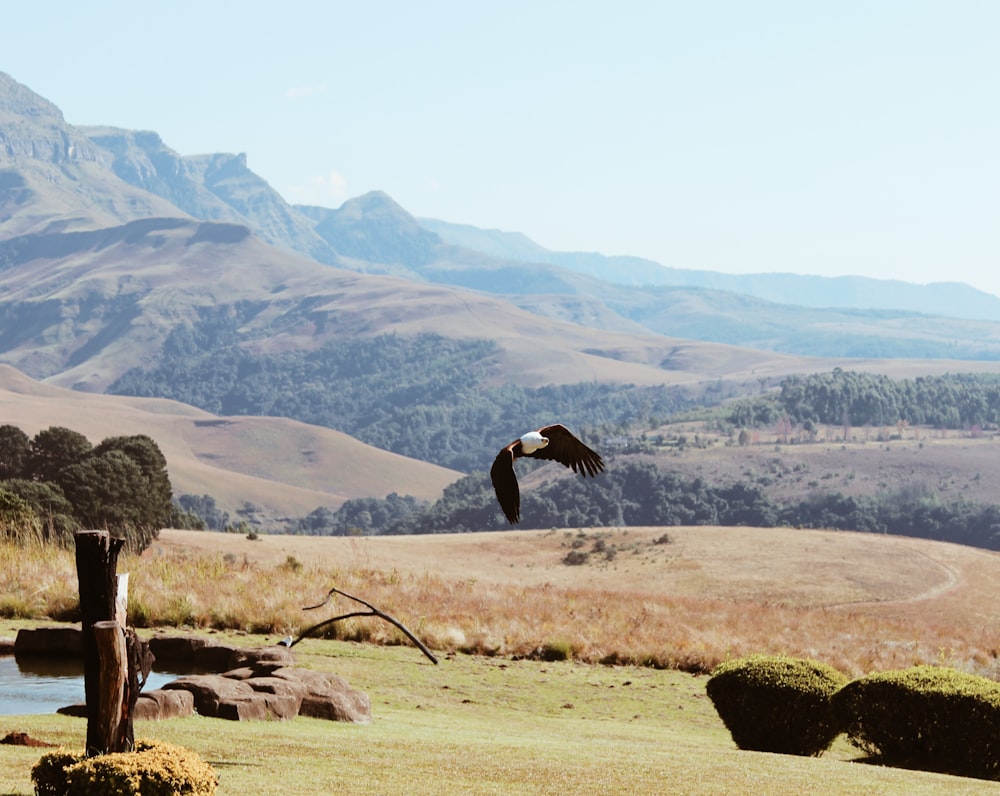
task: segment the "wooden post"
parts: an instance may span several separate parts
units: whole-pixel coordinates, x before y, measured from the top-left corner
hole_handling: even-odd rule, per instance
[[[122,738],[123,706],[127,691],[127,658],[125,632],[116,619],[94,623],[93,628],[100,664],[100,697],[96,719],[97,726],[95,734],[98,738],[96,748],[108,751],[124,751]],[[90,723],[94,720],[93,716],[88,715],[88,736]]]
[[[112,737],[102,731],[100,717],[105,697],[102,686],[102,665],[94,625],[103,622],[112,622],[116,625],[116,600],[118,589],[115,574],[118,556],[123,543],[122,539],[112,538],[108,531],[94,531],[76,532],[76,559],[80,598],[84,659],[84,681],[88,720],[86,747],[87,756],[125,750],[113,748]],[[120,717],[122,700],[119,696],[117,702]]]

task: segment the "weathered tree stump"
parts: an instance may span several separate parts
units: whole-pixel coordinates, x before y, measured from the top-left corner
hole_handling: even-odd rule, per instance
[[[82,619],[85,697],[88,721],[86,751],[88,755],[130,751],[134,748],[133,715],[139,692],[151,669],[152,657],[146,643],[139,640],[134,631],[126,628],[126,613],[128,574],[116,576],[117,560],[124,540],[113,538],[105,531],[83,531],[76,534],[76,558]]]

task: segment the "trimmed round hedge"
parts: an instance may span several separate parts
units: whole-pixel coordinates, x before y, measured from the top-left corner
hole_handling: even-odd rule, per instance
[[[706,686],[707,694],[739,749],[809,756],[817,756],[826,750],[841,731],[832,711],[830,698],[848,682],[848,676],[821,662],[778,656],[751,656],[725,662],[714,670]]]
[[[851,743],[882,764],[987,779],[1000,779],[1000,683],[946,667],[918,666],[903,670],[875,673],[851,682],[833,697],[833,708]]]

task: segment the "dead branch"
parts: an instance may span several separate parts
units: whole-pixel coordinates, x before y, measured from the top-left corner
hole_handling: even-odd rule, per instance
[[[438,664],[438,660],[428,648],[407,628],[395,618],[376,608],[368,602],[336,588],[332,588],[322,602],[316,605],[306,606],[301,610],[314,610],[327,604],[333,595],[338,594],[363,605],[370,610],[349,613],[325,620],[304,630],[288,646],[294,646],[302,640],[317,631],[339,621],[350,618],[364,616],[374,616],[389,622],[405,634],[434,664]]]

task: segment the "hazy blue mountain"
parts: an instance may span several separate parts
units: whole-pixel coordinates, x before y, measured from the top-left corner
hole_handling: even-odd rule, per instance
[[[418,268],[438,259],[439,251],[446,246],[439,236],[423,228],[409,213],[383,192],[376,191],[345,201],[340,208],[334,209],[297,204],[294,209],[310,221],[316,234],[341,256],[352,259],[359,270],[373,271],[418,277]]]
[[[483,229],[431,219],[419,219],[422,225],[448,242],[493,256],[522,261],[556,265],[615,284],[636,286],[649,285],[708,288],[748,295],[778,303],[820,308],[873,309],[890,309],[977,320],[1000,320],[1000,298],[962,283],[948,282],[921,285],[898,280],[875,279],[863,276],[822,277],[787,273],[728,274],[720,272],[669,267],[648,259],[577,252],[557,252],[546,249],[519,233]]]

